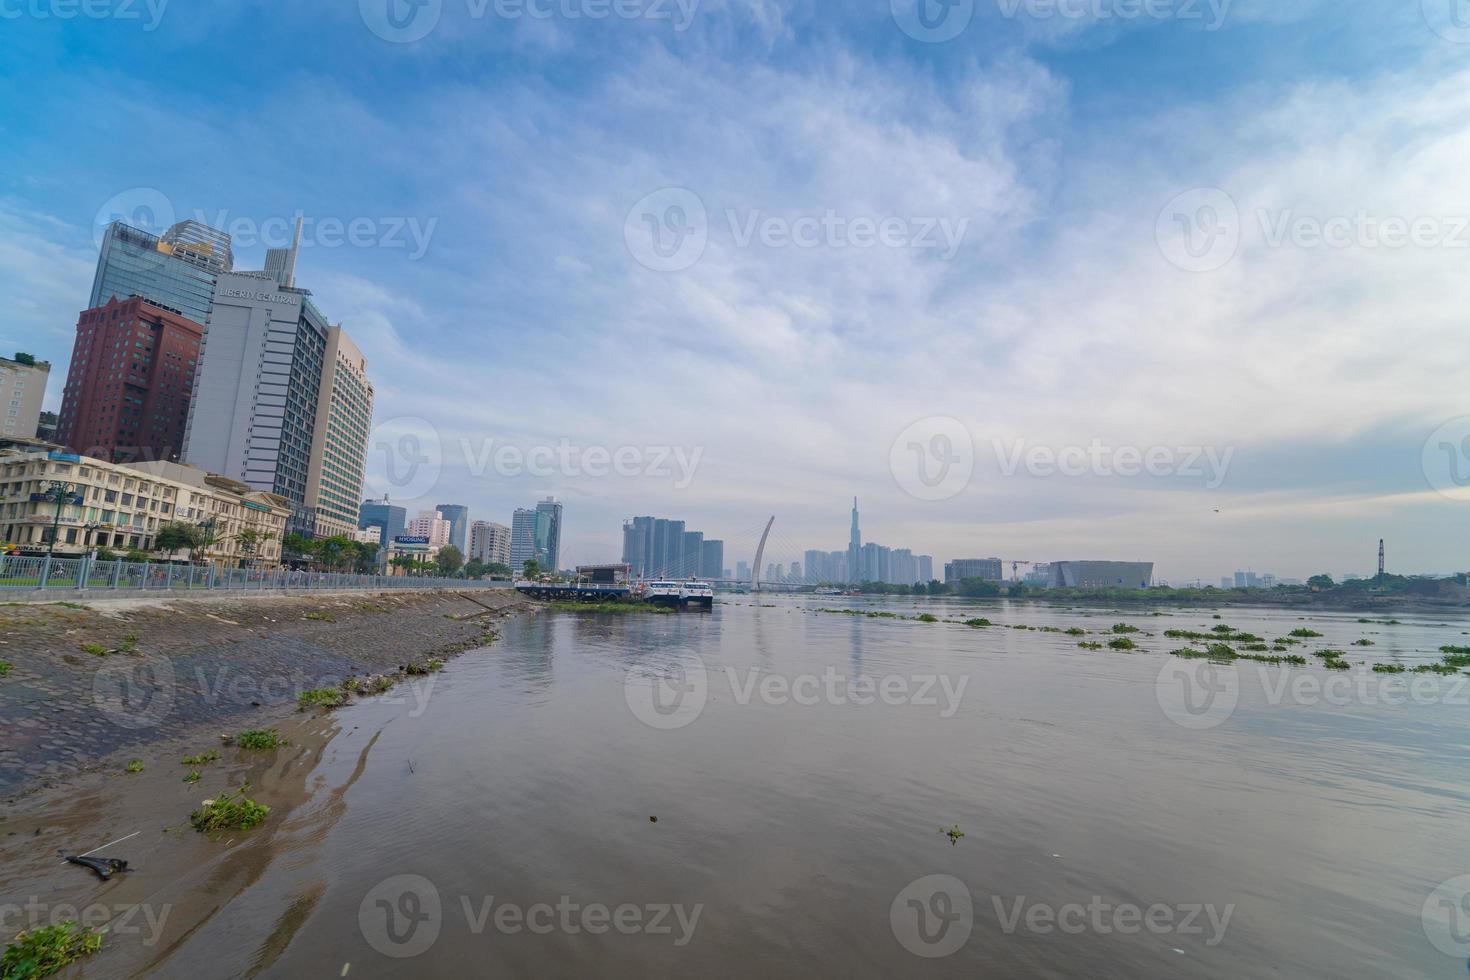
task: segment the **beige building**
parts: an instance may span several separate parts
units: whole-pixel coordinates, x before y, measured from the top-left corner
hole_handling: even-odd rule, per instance
[[[356,536],[364,482],[367,446],[372,422],[374,389],[367,377],[367,364],[364,356],[340,325],[329,329],[317,402],[315,424],[305,492],[305,506],[313,516],[313,537]]]
[[[175,463],[160,462],[119,465],[88,457],[53,451],[0,452],[0,541],[14,545],[21,553],[40,554],[47,552],[58,506],[48,493],[55,484],[67,489],[61,505],[55,554],[72,557],[97,549],[152,551],[157,530],[166,524],[175,523],[211,526],[213,540],[197,557],[232,565],[247,563],[264,566],[277,565],[289,510],[282,497],[249,488],[236,481]],[[254,530],[254,546],[243,531]]]
[[[416,518],[407,522],[405,535],[411,537],[419,537],[427,539],[427,544],[436,551],[450,543],[451,523],[443,518],[437,510],[420,511]]]
[[[511,530],[506,526],[491,522],[477,521],[471,524],[469,558],[476,559],[485,564],[495,564],[510,565],[510,550]]]
[[[14,360],[0,357],[0,437],[27,439],[35,437],[50,369],[49,362],[35,360],[30,354],[17,353]]]

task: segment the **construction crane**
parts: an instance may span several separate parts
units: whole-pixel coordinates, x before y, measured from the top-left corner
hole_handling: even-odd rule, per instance
[[[1012,581],[1016,582],[1020,581],[1018,569],[1020,565],[1035,566],[1038,562],[1026,560],[1011,560],[1012,572]]]

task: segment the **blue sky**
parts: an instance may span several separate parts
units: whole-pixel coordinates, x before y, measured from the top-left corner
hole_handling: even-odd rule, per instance
[[[57,408],[75,323],[92,280],[97,215],[140,207],[234,223],[238,267],[260,267],[266,235],[300,212],[311,222],[297,277],[364,347],[379,393],[370,485],[413,508],[455,501],[494,521],[550,492],[566,500],[568,559],[616,558],[621,518],[650,512],[727,538],[727,565],[750,555],[753,528],[773,511],[791,548],[844,546],[850,496],[860,494],[869,538],[945,558],[1150,558],[1175,582],[1249,567],[1286,575],[1370,570],[1379,536],[1399,569],[1450,571],[1465,564],[1457,464],[1470,474],[1464,330],[1470,207],[1470,31],[1456,28],[1450,0],[1357,3],[1159,0],[1141,17],[1142,0],[1085,0],[1060,13],[1042,0],[975,0],[962,32],[938,44],[915,39],[910,0],[822,4],[792,0],[621,0],[638,17],[593,17],[598,0],[557,0],[534,18],[512,1],[442,0],[432,31],[404,44],[380,38],[388,0],[273,3],[98,0],[95,17],[61,18],[68,0],[10,0],[0,4],[0,284],[11,301],[0,350],[25,349],[55,362],[48,403]],[[635,476],[483,464],[498,449],[565,446],[636,451]],[[1044,456],[1095,445],[1105,454],[1166,450],[1155,475],[1049,471]],[[1195,254],[1172,235],[1177,214],[1199,225],[1224,209],[1225,252]],[[390,476],[405,432],[433,459],[409,485]],[[931,449],[930,476],[948,459],[970,477],[917,485],[903,460]],[[1418,242],[1375,245],[1374,228],[1391,219],[1424,222]],[[1193,448],[1229,461],[1217,480],[1186,465]],[[691,479],[656,459],[664,446],[698,462]],[[854,246],[864,223],[890,222],[891,241]],[[333,240],[332,222],[359,229],[352,243]],[[1323,226],[1343,232],[1340,246],[1312,237]],[[669,260],[649,251],[654,226]]]

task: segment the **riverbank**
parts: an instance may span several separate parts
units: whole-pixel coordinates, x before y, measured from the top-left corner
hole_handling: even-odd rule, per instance
[[[192,739],[207,747],[217,745],[219,732],[263,727],[294,715],[302,692],[341,687],[350,677],[381,686],[397,680],[406,669],[490,643],[496,622],[532,604],[507,589],[469,592],[360,592],[293,596],[123,597],[56,603],[25,602],[0,605],[0,729],[7,734],[0,746],[0,796],[10,797],[44,787],[48,782],[90,771],[118,770],[152,744]]]

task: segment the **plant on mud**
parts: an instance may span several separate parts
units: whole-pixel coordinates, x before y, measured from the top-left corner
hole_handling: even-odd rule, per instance
[[[430,657],[422,663],[414,662],[410,663],[404,669],[405,673],[412,676],[418,676],[437,672],[443,668],[443,661],[439,659]]]
[[[303,710],[311,707],[336,708],[347,702],[346,692],[340,688],[321,688],[304,691],[298,696],[299,707]]]
[[[280,737],[278,730],[273,729],[264,730],[248,730],[240,733],[235,740],[237,745],[242,749],[263,750],[273,749],[290,743]]]
[[[84,957],[94,954],[102,948],[103,935],[88,928],[79,929],[76,922],[68,920],[63,922],[19,933],[7,946],[0,960],[0,977],[6,980],[45,977]]]
[[[119,648],[120,652],[129,653],[136,651],[138,645],[139,639],[136,634],[130,633],[124,636],[120,642]]]
[[[97,656],[106,656],[109,652],[107,648],[101,644],[93,642],[80,643],[80,649],[84,652]]]
[[[144,771],[145,765],[141,759],[131,759],[126,765],[125,770],[129,773],[136,773]]]
[[[393,679],[385,675],[375,674],[362,678],[350,677],[344,685],[346,689],[361,695],[370,695],[383,693],[391,689],[394,685]]]
[[[200,809],[192,811],[190,819],[195,829],[204,833],[229,829],[247,830],[263,822],[269,813],[270,808],[251,799],[246,794],[249,788],[248,783],[233,795],[226,794],[215,800],[203,800]]]
[[[200,771],[196,769],[191,771],[183,777],[182,781],[185,783],[193,783],[198,781],[201,777]]]
[[[183,758],[181,763],[188,766],[196,766],[205,765],[219,760],[220,756],[219,750],[212,749],[205,752]]]
[[[336,621],[334,617],[328,613],[320,611],[312,611],[305,614],[303,618],[307,620],[327,622],[328,623],[335,623]]]
[[[957,845],[958,841],[965,836],[965,833],[959,829],[957,823],[953,828],[949,829],[940,828],[940,833],[946,836],[950,839],[952,846]]]
[[[3,677],[9,674],[13,669],[13,664],[8,661],[0,660],[0,677]]]
[[[1132,639],[1125,637],[1118,637],[1108,641],[1107,646],[1112,649],[1117,650],[1133,650],[1138,648]]]

